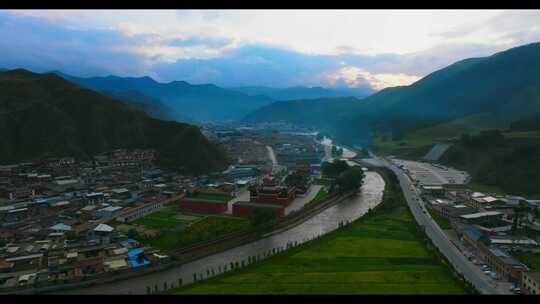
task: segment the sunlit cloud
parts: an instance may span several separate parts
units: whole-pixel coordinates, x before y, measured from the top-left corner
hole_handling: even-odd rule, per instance
[[[267,10],[16,10],[12,11],[0,11],[0,67],[25,67],[41,71],[60,69],[81,76],[112,74],[133,76],[148,75],[167,81],[183,80],[195,83],[214,83],[222,86],[261,85],[282,87],[299,85],[314,86],[351,86],[366,85],[378,89],[390,86],[408,84],[436,70],[466,58],[487,56],[506,49],[540,40],[540,10],[504,11],[494,10]]]
[[[358,67],[352,66],[341,67],[338,71],[327,75],[327,79],[328,83],[333,86],[340,82],[344,82],[350,87],[356,87],[368,85],[376,90],[381,90],[388,87],[402,86],[411,84],[419,80],[420,77],[412,75],[408,75],[401,73],[394,74],[386,73],[375,74]]]

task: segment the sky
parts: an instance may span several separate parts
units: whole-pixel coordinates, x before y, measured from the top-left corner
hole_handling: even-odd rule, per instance
[[[224,87],[255,86],[289,87],[294,86],[351,87],[369,87],[375,90],[412,83],[434,71],[466,58],[487,56],[512,47],[540,41],[540,10],[275,10],[0,10],[0,68],[26,68],[38,72],[58,70],[71,75],[84,77],[113,75],[138,77],[149,76],[160,82],[181,80],[196,84],[211,83]]]

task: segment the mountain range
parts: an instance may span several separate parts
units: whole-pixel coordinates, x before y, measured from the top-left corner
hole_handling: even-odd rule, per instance
[[[462,60],[435,72],[408,86],[387,88],[363,99],[352,99],[344,105],[341,99],[328,98],[317,100],[317,106],[310,100],[283,101],[266,106],[246,115],[244,121],[254,122],[263,121],[303,121],[302,117],[309,117],[305,124],[335,132],[340,139],[352,144],[368,139],[375,133],[388,133],[398,137],[413,131],[451,122],[460,119],[474,124],[479,120],[471,118],[482,115],[483,124],[487,120],[492,127],[509,127],[511,122],[540,112],[540,65],[540,42],[510,49],[487,57]]]
[[[228,159],[222,149],[211,143],[203,136],[198,127],[188,124],[156,119],[130,105],[100,93],[77,85],[51,73],[40,74],[21,69],[0,72],[0,137],[2,141],[0,148],[0,158],[3,164],[50,156],[72,156],[89,159],[94,155],[106,151],[119,148],[152,148],[157,150],[159,164],[169,167],[174,167],[189,173],[198,173],[224,169],[228,164]]]
[[[301,87],[301,86],[285,88],[276,88],[257,86],[249,86],[245,87],[231,88],[233,90],[252,96],[265,96],[278,101],[308,99],[316,99],[338,97],[351,97],[364,98],[374,93],[375,91],[367,86],[355,88],[334,88],[312,87]]]
[[[52,72],[82,86],[128,102],[137,107],[144,110],[153,117],[192,123],[211,122],[223,122],[238,121],[251,112],[276,101],[299,99],[316,99],[320,98],[353,96],[362,98],[372,94],[373,90],[367,87],[351,88],[298,87],[282,88],[276,88],[256,86],[233,88],[222,88],[212,84],[193,85],[183,81],[175,81],[167,83],[160,83],[149,77],[124,77],[114,76],[85,78],[68,75],[58,71]]]

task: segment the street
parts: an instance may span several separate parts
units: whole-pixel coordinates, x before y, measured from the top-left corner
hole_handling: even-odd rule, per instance
[[[382,165],[393,171],[397,176],[404,195],[411,211],[415,219],[420,226],[424,227],[426,235],[431,239],[433,243],[446,257],[454,267],[458,273],[462,274],[468,281],[472,283],[481,294],[513,294],[506,288],[503,287],[507,284],[496,284],[462,254],[448,238],[447,236],[425,210],[421,199],[418,190],[414,187],[412,182],[407,175],[403,171],[386,159],[378,157],[370,152],[372,157]]]

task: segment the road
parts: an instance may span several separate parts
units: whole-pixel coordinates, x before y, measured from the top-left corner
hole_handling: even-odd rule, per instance
[[[512,294],[507,288],[503,288],[503,284],[499,285],[488,277],[477,267],[465,257],[440,228],[425,209],[424,204],[420,197],[418,190],[414,187],[412,182],[405,172],[386,159],[378,157],[370,152],[371,157],[394,172],[398,178],[409,208],[418,224],[424,228],[427,235],[432,241],[435,246],[442,252],[454,267],[458,273],[462,274],[468,281],[472,283],[481,294]]]

